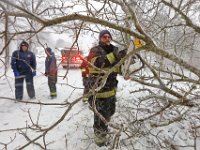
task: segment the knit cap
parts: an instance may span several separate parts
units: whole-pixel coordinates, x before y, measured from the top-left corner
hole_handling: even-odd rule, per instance
[[[111,33],[107,30],[102,30],[101,32],[100,30],[99,37],[99,41],[101,37],[105,34],[109,34],[109,35],[111,38],[112,39]]]

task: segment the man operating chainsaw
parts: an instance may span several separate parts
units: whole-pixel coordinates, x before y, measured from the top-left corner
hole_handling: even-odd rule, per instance
[[[94,123],[93,127],[95,135],[94,139],[96,144],[99,146],[102,146],[106,144],[107,140],[108,125],[107,124],[110,120],[111,116],[115,113],[116,93],[117,83],[118,85],[117,76],[118,72],[119,74],[120,68],[114,67],[126,54],[126,50],[119,51],[118,48],[111,44],[112,38],[111,33],[107,30],[102,30],[99,34],[99,44],[91,49],[87,58],[87,61],[90,62],[89,69],[88,67],[89,72],[88,77],[88,83],[91,94],[91,95],[88,100],[92,110],[94,111]],[[113,69],[111,73],[107,73],[111,68]]]

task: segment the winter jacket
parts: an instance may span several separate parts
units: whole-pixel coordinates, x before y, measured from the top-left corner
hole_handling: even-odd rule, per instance
[[[30,51],[25,51],[25,52],[21,50],[17,50],[13,52],[11,60],[11,68],[12,68],[14,72],[19,72],[20,75],[24,75],[32,73],[33,69],[35,72],[36,68],[36,59],[34,53],[33,53]]]
[[[47,56],[45,62],[45,74],[48,75],[55,75],[53,76],[57,75],[57,69],[58,71],[57,66],[57,65],[55,56],[53,52],[52,51],[50,57]]]
[[[81,64],[80,68],[81,70],[82,76],[83,78],[87,78],[89,74],[89,70],[88,66],[89,68],[88,64],[87,60],[86,62],[87,58],[86,56]]]
[[[106,46],[101,43],[99,43],[99,45],[91,49],[89,54],[87,58],[88,61],[96,67],[100,68],[102,70],[108,70],[114,66],[120,59],[116,57],[116,52],[118,49],[118,48],[112,45]],[[103,87],[97,93],[96,97],[99,98],[108,98],[114,96],[115,96],[116,92],[117,85],[118,83],[117,79],[117,75],[119,71],[119,68],[117,68],[117,69],[108,75],[108,77]],[[91,66],[89,68],[89,82],[90,88],[94,88],[95,84],[99,86],[101,82],[101,77],[105,74]]]

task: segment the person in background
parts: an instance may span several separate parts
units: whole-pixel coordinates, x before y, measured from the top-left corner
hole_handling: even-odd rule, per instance
[[[20,48],[12,53],[11,62],[11,67],[13,70],[15,78],[15,96],[16,100],[22,100],[23,98],[23,84],[25,78],[26,84],[27,92],[30,99],[35,99],[35,91],[34,86],[33,77],[36,76],[36,59],[34,53],[29,50],[29,45],[26,41],[22,41],[20,44]]]
[[[83,60],[83,61],[80,67],[82,75],[82,80],[84,88],[83,93],[83,97],[82,101],[85,103],[89,102],[88,101],[88,96],[87,95],[89,91],[88,81],[89,73],[87,59],[87,58],[86,56]]]
[[[89,66],[89,69],[88,84],[90,87],[90,91],[94,91],[95,89],[95,92],[90,92],[93,94],[89,97],[88,101],[92,110],[94,111],[94,122],[93,127],[95,136],[94,139],[95,143],[99,146],[101,146],[106,145],[107,141],[108,125],[106,123],[110,121],[111,117],[115,112],[116,94],[117,85],[118,83],[117,78],[117,74],[120,73],[120,68],[115,68],[106,78],[105,82],[101,82],[104,77],[105,79],[105,74],[101,71],[104,70],[110,70],[110,68],[114,67],[126,54],[126,50],[120,51],[119,52],[118,48],[111,44],[112,38],[111,33],[107,30],[102,30],[99,34],[99,44],[91,49],[87,58],[87,59],[92,65]],[[103,116],[103,120],[101,116]],[[97,67],[98,69],[94,68]]]
[[[45,76],[49,77],[48,78],[48,84],[50,91],[50,97],[53,99],[57,97],[56,82],[57,84],[57,72],[58,70],[55,56],[51,48],[49,48],[49,47],[45,49],[45,52],[47,56],[46,55],[45,64]]]

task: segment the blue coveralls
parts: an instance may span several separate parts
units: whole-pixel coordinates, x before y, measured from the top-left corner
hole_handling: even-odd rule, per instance
[[[23,83],[25,78],[27,91],[29,97],[32,98],[36,97],[35,96],[35,92],[33,80],[33,76],[32,71],[34,70],[35,72],[36,68],[36,59],[34,54],[30,51],[25,51],[25,52],[21,50],[17,50],[13,52],[11,60],[11,68],[12,68],[14,73],[19,73],[19,76],[15,77],[15,96],[17,100],[21,100],[23,97]]]

